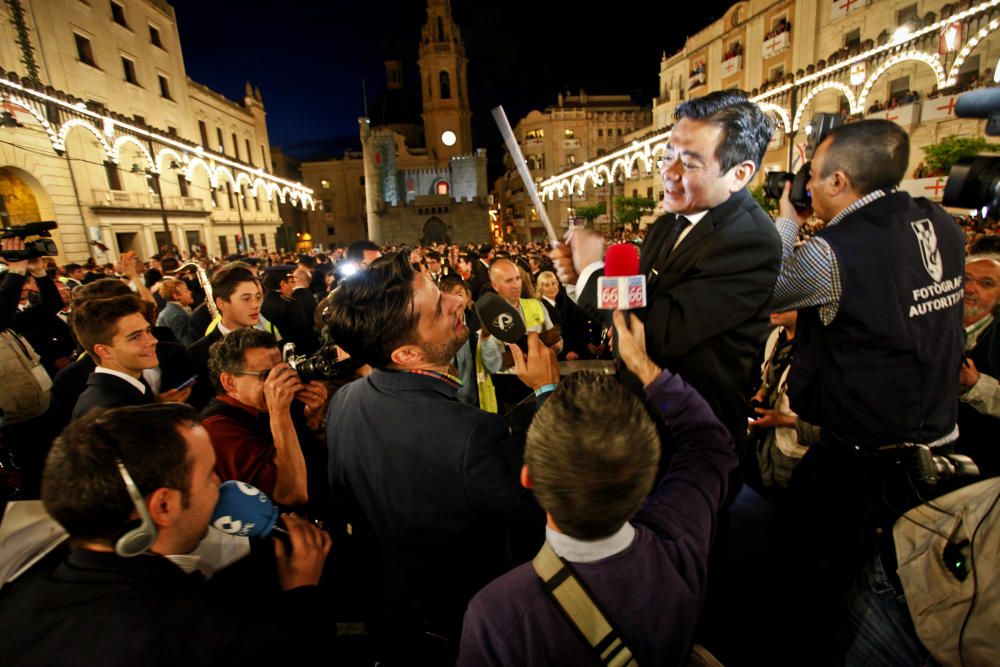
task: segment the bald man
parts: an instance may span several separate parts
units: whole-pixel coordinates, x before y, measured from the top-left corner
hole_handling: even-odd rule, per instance
[[[477,347],[477,377],[481,409],[493,412],[505,412],[529,395],[530,391],[517,377],[512,366],[505,365],[503,359],[505,345],[483,328],[480,333],[480,343]],[[495,261],[490,268],[491,283],[495,292],[519,312],[525,324],[526,331],[539,333],[550,330],[554,326],[544,305],[537,299],[522,297],[522,277],[518,268],[511,260],[501,259]],[[560,337],[551,347],[557,352],[561,351],[563,343]]]

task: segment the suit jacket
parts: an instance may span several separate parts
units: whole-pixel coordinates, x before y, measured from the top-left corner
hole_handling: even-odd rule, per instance
[[[128,382],[114,375],[93,371],[88,378],[86,388],[77,401],[72,414],[74,420],[86,414],[96,408],[112,408],[133,405],[144,405],[154,403],[155,397],[148,388],[144,394]]]
[[[769,301],[781,264],[781,241],[773,222],[744,188],[707,213],[663,262],[658,262],[664,241],[677,219],[672,213],[659,218],[650,229],[640,255],[640,272],[647,276],[647,308],[639,314],[645,324],[647,350],[655,363],[679,374],[703,396],[733,436],[739,451],[746,438],[745,408],[753,358],[768,329]],[[583,290],[581,305],[596,305],[596,275]]]
[[[74,408],[79,398],[87,388],[88,381],[96,366],[89,355],[83,355],[58,373],[53,380],[52,395],[52,406],[47,417],[58,422],[57,434],[74,418]],[[160,391],[174,388],[195,374],[191,363],[183,347],[176,343],[162,341],[157,344],[157,354],[161,370]]]
[[[217,325],[209,334],[196,341],[187,348],[187,353],[191,361],[194,372],[198,378],[189,398],[189,403],[198,410],[203,409],[212,399],[216,394],[210,375],[208,364],[210,349],[214,343],[222,338],[222,334]]]
[[[342,387],[331,399],[327,420],[331,490],[342,497],[346,496],[372,530],[382,562],[381,582],[385,607],[410,616],[416,623],[422,618],[456,636],[467,600],[481,587],[513,565],[506,547],[509,526],[527,524],[537,528],[536,542],[525,549],[532,555],[541,544],[543,516],[517,481],[522,462],[522,444],[512,436],[503,418],[455,400],[456,387],[436,377],[377,369],[367,376]]]
[[[283,342],[290,341],[295,343],[297,354],[310,354],[316,350],[318,346],[312,327],[312,312],[307,316],[298,301],[285,299],[278,293],[272,290],[266,290],[261,307],[261,312],[267,320],[273,324],[281,334]]]

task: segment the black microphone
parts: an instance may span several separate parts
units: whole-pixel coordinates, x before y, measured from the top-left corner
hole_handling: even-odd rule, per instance
[[[505,300],[494,292],[487,292],[480,297],[475,305],[480,320],[489,333],[502,342],[513,344],[521,344],[525,342],[526,332],[524,322],[519,312]]]

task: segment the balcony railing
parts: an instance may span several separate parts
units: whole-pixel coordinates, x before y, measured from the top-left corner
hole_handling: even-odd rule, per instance
[[[779,53],[790,47],[790,31],[785,31],[763,42],[762,51],[762,58],[767,59],[773,57]]]

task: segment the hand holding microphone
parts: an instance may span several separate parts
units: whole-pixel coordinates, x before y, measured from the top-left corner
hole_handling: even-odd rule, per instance
[[[332,540],[327,532],[294,514],[281,515],[285,528],[276,525],[279,517],[278,509],[266,494],[250,484],[231,480],[220,485],[219,500],[213,513],[211,527],[231,535],[263,538],[276,533],[280,534],[290,542],[290,553],[281,539],[275,539],[275,550],[279,580],[282,590],[288,590],[301,586],[318,584],[325,560],[331,548]]]
[[[638,377],[645,387],[659,376],[661,369],[651,361],[646,351],[644,328],[643,322],[631,314],[617,309],[613,314],[613,318],[617,337],[617,351],[628,370]]]
[[[597,305],[599,309],[629,310],[646,307],[646,276],[639,274],[639,255],[636,247],[628,243],[609,245],[605,258],[604,274],[598,281]]]

